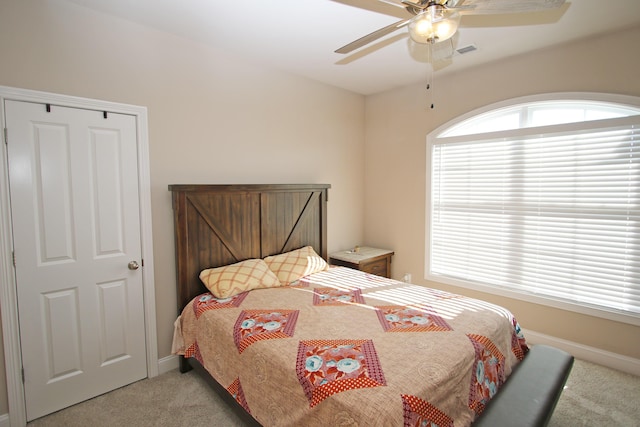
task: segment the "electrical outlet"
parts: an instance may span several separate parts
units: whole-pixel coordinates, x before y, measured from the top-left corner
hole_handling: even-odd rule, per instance
[[[405,273],[402,280],[407,283],[411,283],[412,279],[412,277],[411,273]]]

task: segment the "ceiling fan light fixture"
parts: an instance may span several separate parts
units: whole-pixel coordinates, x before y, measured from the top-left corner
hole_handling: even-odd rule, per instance
[[[411,19],[408,28],[411,39],[416,42],[424,44],[440,42],[449,39],[456,33],[460,20],[460,14],[452,10],[448,10],[440,5],[436,4],[429,7],[425,10]]]

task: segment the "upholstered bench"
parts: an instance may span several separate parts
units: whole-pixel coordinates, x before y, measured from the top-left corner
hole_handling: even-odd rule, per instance
[[[489,403],[479,418],[473,423],[473,427],[542,427],[547,425],[563,389],[572,367],[574,359],[572,355],[556,348],[544,345],[535,345],[530,350],[522,362],[518,364],[497,395]]]

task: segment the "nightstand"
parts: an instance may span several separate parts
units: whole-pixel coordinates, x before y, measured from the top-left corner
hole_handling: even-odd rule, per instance
[[[360,270],[369,273],[385,277],[390,278],[391,274],[391,257],[395,254],[391,250],[366,247],[359,247],[359,251],[350,250],[333,253],[329,255],[329,263],[333,265],[342,266]]]

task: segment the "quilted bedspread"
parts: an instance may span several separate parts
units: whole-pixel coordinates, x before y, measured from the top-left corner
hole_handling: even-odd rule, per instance
[[[342,267],[335,267],[305,277],[293,286],[255,290],[224,299],[216,299],[209,293],[198,296],[187,305],[176,322],[174,353],[197,358],[213,377],[263,426],[469,426],[528,350],[516,321],[509,311],[489,303],[424,287],[391,280]]]

